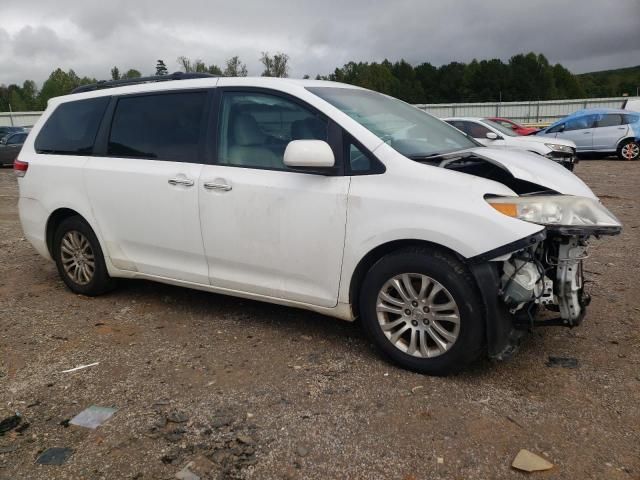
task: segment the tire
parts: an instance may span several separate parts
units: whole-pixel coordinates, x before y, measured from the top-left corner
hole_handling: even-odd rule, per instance
[[[72,292],[88,296],[96,296],[107,292],[115,287],[115,282],[108,274],[101,248],[95,234],[89,225],[80,216],[73,216],[63,220],[55,231],[53,241],[53,256],[57,266],[58,272],[64,282]]]
[[[618,158],[622,160],[633,161],[640,159],[640,144],[631,139],[629,139],[621,143],[617,150],[617,154]]]
[[[435,250],[417,247],[404,249],[388,254],[375,263],[367,273],[361,288],[359,304],[364,329],[369,338],[386,356],[399,365],[410,370],[431,375],[442,376],[457,372],[476,360],[485,350],[485,323],[482,312],[480,296],[475,281],[464,265],[451,255]],[[393,279],[398,276],[407,294],[405,279],[408,275],[409,282],[417,296],[410,316],[408,303],[402,300]],[[401,308],[403,315],[378,310],[398,306],[398,300],[405,305]],[[383,291],[395,301],[392,305],[379,297]],[[456,337],[453,342],[438,334],[438,331],[446,330],[449,337]],[[438,347],[435,337],[449,344],[447,348]],[[457,311],[457,323],[437,319],[455,316]],[[408,326],[394,344],[392,338]],[[444,309],[453,300],[456,309]],[[425,282],[433,282],[430,286],[424,287],[423,280],[426,276]],[[433,292],[432,302],[427,301]],[[442,288],[435,293],[437,285]],[[386,332],[382,325],[387,325]],[[397,323],[397,327],[390,328]]]

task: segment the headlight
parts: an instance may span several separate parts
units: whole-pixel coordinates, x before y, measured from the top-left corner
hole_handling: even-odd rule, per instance
[[[554,151],[559,152],[569,153],[573,153],[574,149],[573,148],[569,146],[550,143],[545,143],[545,146]]]
[[[517,197],[495,197],[487,198],[487,202],[494,208],[505,215],[525,221],[548,226],[567,227],[578,227],[611,228],[619,230],[621,225],[617,218],[595,199],[585,197],[554,195]]]

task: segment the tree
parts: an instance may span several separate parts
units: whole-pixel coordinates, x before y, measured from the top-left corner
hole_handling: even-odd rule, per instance
[[[111,79],[114,80],[118,80],[121,78],[119,70],[117,66],[114,66],[111,70]]]
[[[178,57],[177,62],[185,73],[192,72],[194,71],[191,60],[187,57],[183,56],[179,56],[181,57]]]
[[[130,79],[139,78],[142,76],[140,71],[139,71],[135,69],[129,69],[128,71],[123,74],[121,78],[126,79]]]
[[[190,58],[183,56],[179,56],[177,60],[182,69],[186,73],[208,73],[216,75],[222,75],[222,71],[217,65],[213,64],[208,66],[200,59],[196,59],[192,61]]]
[[[79,86],[96,82],[96,79],[87,77],[80,78],[72,69],[65,73],[62,69],[58,68],[51,73],[48,79],[44,82],[43,86],[38,95],[37,105],[38,109],[45,109],[47,102],[50,98],[68,94],[75,88]]]
[[[37,107],[37,99],[38,93],[36,83],[32,80],[25,80],[22,87],[21,96],[24,101],[27,110],[35,110]]]
[[[238,56],[234,56],[226,61],[226,66],[224,72],[224,76],[237,77],[243,77],[247,76],[248,72],[247,68],[245,64],[241,62]]]
[[[160,76],[168,74],[168,70],[163,60],[159,59],[158,61],[157,59],[156,70],[156,75]]]
[[[267,52],[262,52],[260,60],[264,66],[264,70],[261,76],[268,77],[288,77],[289,68],[288,64],[289,58],[287,54],[280,52],[273,55],[273,57]]]
[[[438,77],[438,69],[430,63],[426,62],[415,67],[416,74],[416,78],[420,83],[422,87],[424,97],[423,97],[422,102],[429,103],[433,103],[439,100],[440,96],[440,89]]]
[[[211,74],[213,75],[222,76],[223,74],[222,70],[217,65],[213,64],[212,64],[207,67],[206,72]]]

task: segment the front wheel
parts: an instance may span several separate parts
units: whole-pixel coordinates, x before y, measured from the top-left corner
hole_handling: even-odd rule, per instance
[[[410,248],[391,253],[380,260],[368,271],[363,284],[360,297],[360,310],[364,327],[369,337],[384,354],[400,365],[411,370],[432,375],[444,375],[458,371],[478,358],[483,351],[484,341],[484,325],[479,294],[473,279],[462,263],[448,254],[421,248]]]
[[[628,140],[619,147],[617,153],[619,158],[622,160],[634,161],[640,159],[640,145],[636,142],[632,140]]]

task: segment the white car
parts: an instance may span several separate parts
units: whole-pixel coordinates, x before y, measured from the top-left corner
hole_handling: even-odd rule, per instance
[[[486,118],[472,117],[451,117],[444,120],[478,141],[484,145],[494,148],[503,148],[523,150],[544,156],[561,164],[571,171],[577,162],[576,151],[576,145],[573,141],[561,139],[552,139],[529,135],[525,136],[518,135],[511,129],[505,127],[499,123]]]
[[[116,278],[140,278],[311,310],[350,321],[359,316],[368,334],[386,355],[408,369],[442,375],[460,368],[482,355],[500,358],[511,352],[523,333],[535,325],[579,325],[589,299],[583,287],[582,263],[591,236],[617,234],[622,226],[578,177],[544,158],[514,151],[486,148],[449,125],[401,101],[368,90],[331,82],[269,78],[216,78],[185,74],[101,83],[80,88],[77,93],[52,99],[28,138],[14,166],[20,189],[19,212],[25,236],[42,256],[54,260],[64,282],[75,294],[98,295],[112,289]],[[544,306],[558,312],[558,319],[538,320],[533,314]]]

